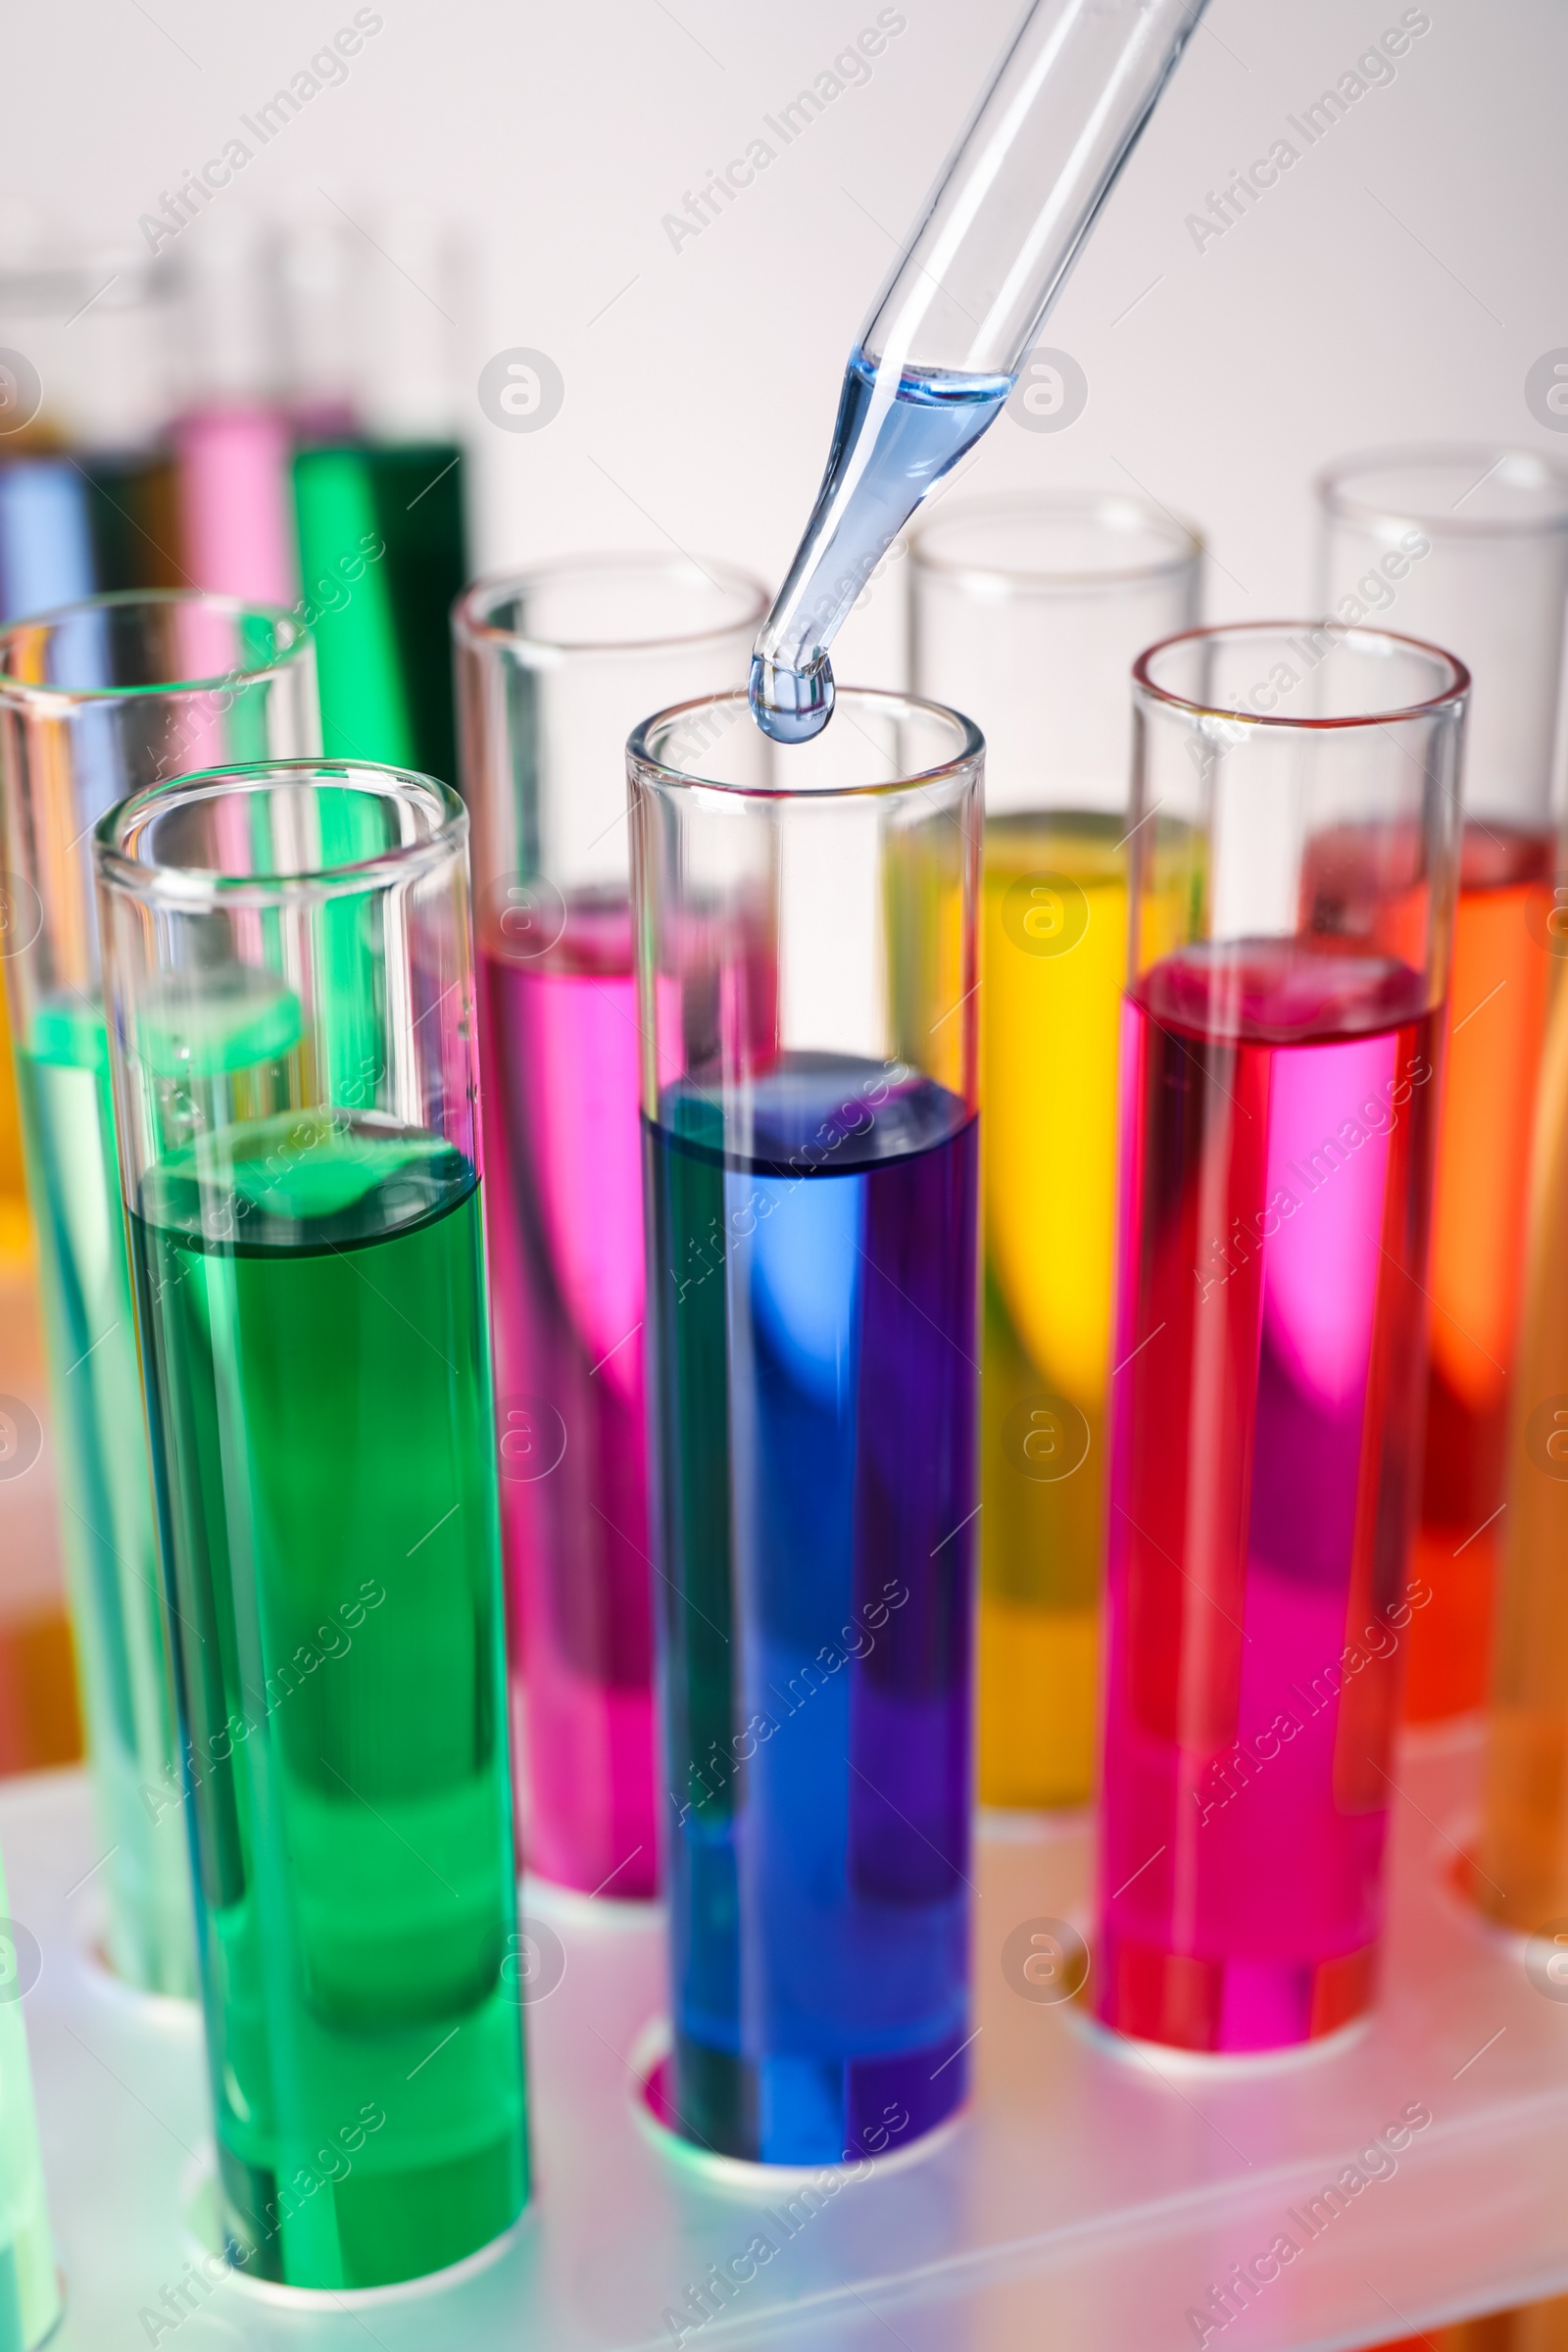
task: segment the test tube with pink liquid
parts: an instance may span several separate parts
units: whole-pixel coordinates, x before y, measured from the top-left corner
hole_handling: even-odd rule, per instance
[[[1426,1598],[1410,1559],[1421,1466],[1428,1237],[1458,845],[1460,751],[1469,674],[1442,650],[1383,633],[1338,626],[1253,624],[1187,633],[1151,649],[1136,663],[1129,985],[1124,995],[1108,1523],[1108,1649],[1103,1720],[1098,2013],[1122,2034],[1195,2049],[1241,2054],[1299,2043],[1348,2026],[1374,1998],[1392,1735],[1412,1616]]]
[[[624,744],[647,712],[742,684],[766,592],[728,567],[658,555],[563,561],[469,588],[455,612],[464,791],[470,809],[477,934],[487,1214],[519,1835],[526,1867],[557,1884],[611,1899],[648,1898],[658,1887],[652,1664],[652,1548],[647,1466],[639,1035],[630,906]]]

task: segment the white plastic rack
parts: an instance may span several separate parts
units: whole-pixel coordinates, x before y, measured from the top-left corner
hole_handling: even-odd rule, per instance
[[[1523,1945],[1485,1929],[1453,1890],[1474,1803],[1479,1743],[1471,1733],[1407,1742],[1396,1769],[1392,1859],[1393,1906],[1381,2006],[1371,2021],[1323,2048],[1279,2061],[1210,2061],[1113,2045],[1072,2007],[1026,1998],[1003,1971],[1003,1945],[1025,1921],[1084,1918],[1090,1836],[1080,1821],[988,1827],[978,1844],[976,2096],[961,2120],[927,2145],[853,2179],[709,2166],[660,2135],[637,2091],[664,2003],[658,1915],[525,1888],[525,1908],[555,1929],[566,1960],[559,1985],[527,2010],[537,2197],[502,2247],[430,2284],[351,2295],[304,2295],[228,2278],[207,2292],[186,2286],[211,2195],[210,2127],[196,2013],[121,1990],[92,1959],[95,1840],[81,1775],[52,1774],[0,1788],[0,1830],[15,1914],[36,1936],[44,1960],[24,2002],[67,2305],[57,2352],[118,2352],[154,2342],[192,2352],[652,2352],[655,2347],[762,2343],[852,2352],[1191,2352],[1209,2292],[1287,2234],[1301,2249],[1205,2339],[1229,2352],[1316,2352],[1365,2345],[1568,2288],[1568,2003]],[[1393,2156],[1370,2147],[1412,2109],[1431,2116]],[[1363,2184],[1321,2198],[1351,2167]],[[759,2234],[776,2243],[765,2260],[745,2254]]]

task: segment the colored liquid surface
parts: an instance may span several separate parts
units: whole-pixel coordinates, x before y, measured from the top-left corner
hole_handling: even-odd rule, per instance
[[[1512,1928],[1531,1933],[1568,1918],[1568,1001],[1562,962],[1555,962],[1541,1072],[1540,1112],[1528,1208],[1528,1252],[1515,1391],[1505,1459],[1507,1510],[1499,1526],[1500,1575],[1485,1800],[1473,1893],[1482,1908]]]
[[[749,692],[754,716],[766,733],[785,744],[808,740],[827,724],[833,706],[833,678],[827,649],[890,545],[915,508],[1001,413],[1014,379],[914,370],[899,376],[858,348],[848,362],[827,467],[787,582],[760,640],[770,648],[754,656]]]
[[[504,936],[482,940],[479,969],[487,1200],[505,1555],[513,1607],[519,1779],[529,1791],[521,1843],[528,1866],[563,1884],[622,1898],[652,1895],[658,1885],[646,1437],[643,1230],[637,1012],[628,907],[623,897],[574,906],[562,938],[546,956],[516,961]]]
[[[187,1850],[181,1829],[142,1793],[166,1786],[176,1760],[174,1710],[162,1616],[152,1492],[118,1173],[102,1011],[66,998],[41,1004],[17,1068],[38,1246],[65,1555],[95,1792],[106,1851],[107,1941],[114,1967],[131,1984],[185,1996],[195,1990]]]
[[[189,1781],[187,1807],[198,1872],[199,1948],[223,2195],[230,2236],[255,2274],[317,2288],[373,2285],[423,2274],[466,2256],[510,2226],[526,2195],[522,2071],[488,1357],[478,1191],[470,1164],[438,1139],[339,1112],[313,1112],[224,1130],[148,1172],[132,1228]]]
[[[984,1270],[979,1766],[981,1802],[1002,1806],[1066,1807],[1088,1801],[1092,1780],[1104,1508],[1105,1416],[1112,1261],[1117,1053],[1126,955],[1127,896],[1121,817],[1063,812],[993,818],[987,823],[983,909],[982,1130]],[[1150,921],[1173,934],[1174,909],[1156,890],[1150,902]]]
[[[1186,949],[1149,968],[1125,1007],[1103,1775],[1099,2008],[1107,2021],[1137,2035],[1203,2048],[1246,2050],[1284,2045],[1335,2028],[1366,2004],[1381,1921],[1387,1752],[1410,1610],[1408,1550],[1416,1503],[1436,1016],[1422,1012],[1419,975],[1389,956],[1303,953],[1291,941]]]
[[[1550,838],[1467,826],[1456,918],[1438,1153],[1430,1288],[1432,1298],[1425,1465],[1418,1559],[1435,1598],[1413,1627],[1405,1713],[1420,1722],[1479,1707],[1485,1699],[1491,1655],[1509,1400],[1521,1297],[1525,1210],[1531,1142],[1551,957],[1545,951],[1554,854]]]
[[[659,1561],[665,1706],[665,1827],[672,1931],[673,2101],[683,2132],[708,2147],[771,2162],[829,2163],[876,2131],[924,2132],[962,2099],[966,2079],[970,1696],[974,1460],[976,1135],[957,1098],[930,1082],[854,1059],[798,1053],[753,1083],[747,1131],[725,1135],[719,1106],[686,1081],[670,1089],[646,1134],[660,1501]]]

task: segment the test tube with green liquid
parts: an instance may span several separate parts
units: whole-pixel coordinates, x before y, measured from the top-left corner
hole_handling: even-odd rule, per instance
[[[123,1980],[148,1991],[188,1997],[195,1990],[184,1792],[164,1627],[146,1436],[116,1155],[91,857],[93,823],[130,791],[220,759],[313,752],[318,739],[315,677],[309,633],[288,613],[209,595],[159,590],[89,598],[0,631],[0,861],[10,907],[7,973],[29,1196],[37,1234],[65,1560],[101,1844],[85,1905],[104,1889],[107,1956]]]
[[[324,749],[332,757],[389,761],[454,781],[457,771],[456,728],[447,615],[469,576],[464,519],[464,465],[458,444],[437,440],[378,444],[351,440],[304,447],[294,456],[293,478],[304,614],[315,635],[318,656]]]
[[[61,2302],[47,2212],[22,2003],[36,1978],[40,1957],[36,1943],[23,1924],[10,1919],[4,1873],[0,1867],[0,2352],[34,2352],[60,2320]]]
[[[223,2213],[231,2257],[254,2276],[323,2290],[387,2285],[441,2270],[503,2236],[523,2208],[527,2171],[495,1463],[481,1218],[466,811],[446,785],[387,767],[289,761],[220,770],[131,798],[99,826],[97,844],[121,1152],[182,1726],[190,1758],[198,1933]]]

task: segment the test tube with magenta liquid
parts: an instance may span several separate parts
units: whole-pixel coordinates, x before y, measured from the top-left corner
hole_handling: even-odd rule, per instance
[[[1412,1573],[1424,1372],[1428,1234],[1457,855],[1459,761],[1468,674],[1443,651],[1364,629],[1256,624],[1191,633],[1150,650],[1137,662],[1129,984],[1123,1013],[1098,1948],[1094,1981],[1100,2017],[1125,2034],[1212,2052],[1249,2053],[1301,2042],[1347,2025],[1371,2003],[1382,1917],[1389,1753],[1410,1623],[1429,1592]],[[1173,888],[1185,917],[1177,945],[1163,938],[1160,908]]]

